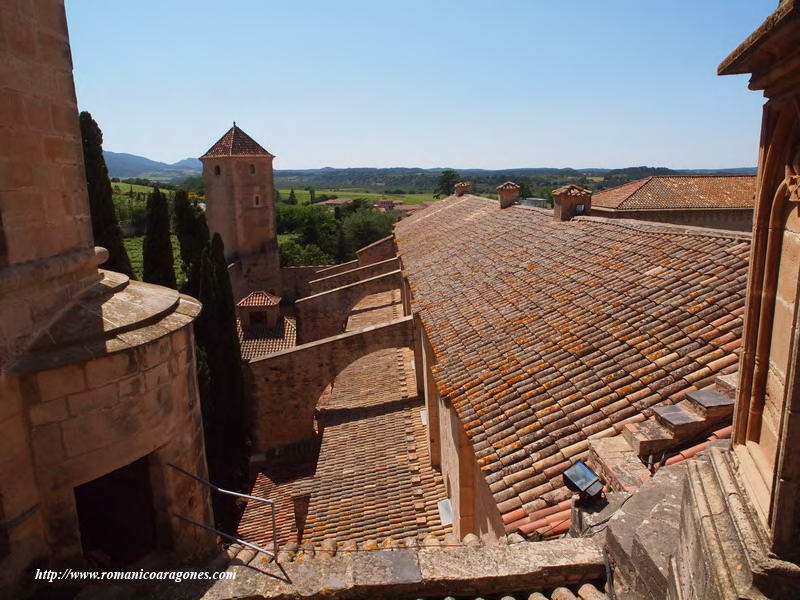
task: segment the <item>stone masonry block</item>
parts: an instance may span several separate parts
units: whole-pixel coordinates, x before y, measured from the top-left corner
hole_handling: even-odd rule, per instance
[[[146,389],[150,391],[155,390],[169,383],[171,379],[169,364],[162,364],[150,369],[145,372]]]
[[[61,397],[80,392],[86,389],[83,365],[69,365],[67,366],[38,373],[36,377],[39,390],[40,400],[45,402],[58,397]]]
[[[35,462],[37,466],[50,466],[55,465],[63,461],[65,455],[61,432],[60,424],[56,423],[49,424],[38,426],[32,428],[32,442]]]
[[[29,412],[31,423],[35,426],[50,423],[62,421],[69,417],[67,406],[67,402],[65,397],[61,397],[47,402],[37,404],[32,406]]]
[[[102,387],[68,396],[68,405],[70,414],[74,416],[79,416],[91,411],[104,407],[113,405],[118,400],[117,385],[113,383]]]
[[[91,388],[99,387],[133,373],[137,370],[137,365],[132,352],[120,352],[87,363],[86,368],[88,386]]]

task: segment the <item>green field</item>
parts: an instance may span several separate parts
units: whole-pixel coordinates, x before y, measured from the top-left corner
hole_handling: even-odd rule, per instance
[[[137,279],[142,281],[143,275],[143,256],[142,252],[143,240],[143,236],[124,238],[124,244]],[[182,262],[180,256],[180,248],[177,236],[173,234],[171,237],[173,252],[173,259],[177,282],[179,289],[185,282],[185,277],[183,273]]]
[[[151,193],[153,189],[152,187],[148,186],[118,182],[111,182],[112,190],[113,194],[127,194],[132,189],[133,192],[146,193]],[[172,190],[163,190],[161,191],[167,194],[171,194]]]
[[[363,198],[371,200],[377,200],[383,198],[387,198],[395,200],[399,200],[406,204],[418,204],[424,202],[432,202],[436,200],[431,193],[407,194],[384,194],[376,192],[367,192],[355,189],[338,189],[336,190],[316,190],[316,195],[318,199],[321,195],[334,195],[340,198]],[[307,190],[299,189],[295,189],[295,195],[299,203],[305,204],[310,202],[310,196]],[[284,202],[288,197],[291,189],[278,189]]]

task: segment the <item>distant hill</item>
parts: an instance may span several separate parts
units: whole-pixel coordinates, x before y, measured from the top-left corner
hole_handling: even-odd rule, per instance
[[[429,192],[434,188],[438,175],[444,168],[415,168],[399,167],[377,168],[339,168],[325,167],[317,169],[275,170],[275,179],[277,188],[298,188],[313,187],[317,189],[377,191],[394,190]],[[691,175],[720,174],[756,174],[756,169],[752,167],[721,169],[700,169],[672,170],[667,168],[639,166],[622,169],[594,168],[581,169],[565,168],[518,168],[498,170],[474,169],[456,169],[462,177],[486,186],[486,190],[506,180],[530,181],[536,193],[537,186],[545,187],[570,182],[580,183],[596,189],[601,189],[650,175],[686,174]],[[127,178],[131,177],[176,183],[190,177],[196,177],[202,174],[202,163],[196,158],[187,158],[171,164],[156,161],[137,155],[104,151],[105,156],[111,177]]]
[[[197,158],[187,158],[172,164],[155,161],[148,158],[127,153],[119,153],[108,151],[103,151],[110,177],[128,178],[132,177],[144,178],[156,181],[178,182],[186,178],[199,175],[202,171],[202,164]]]

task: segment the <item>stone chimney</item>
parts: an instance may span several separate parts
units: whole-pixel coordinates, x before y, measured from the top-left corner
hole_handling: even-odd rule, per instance
[[[590,190],[574,184],[569,184],[552,191],[554,203],[554,217],[556,220],[565,221],[571,220],[574,216],[590,214],[592,193]]]
[[[454,188],[456,196],[462,196],[469,192],[471,183],[462,181],[455,184]]]
[[[520,194],[520,186],[510,181],[508,181],[496,187],[498,193],[501,209],[507,208],[517,202]]]

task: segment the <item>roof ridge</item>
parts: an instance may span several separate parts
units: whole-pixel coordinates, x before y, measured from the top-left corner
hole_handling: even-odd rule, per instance
[[[721,229],[716,229],[651,221],[642,221],[634,219],[626,219],[595,216],[576,216],[571,221],[590,221],[617,226],[647,233],[661,233],[671,235],[690,235],[703,237],[735,239],[740,240],[752,240],[752,233]]]
[[[233,126],[216,142],[212,146],[209,150],[200,157],[200,159],[208,158],[234,156],[270,156],[274,158],[274,156],[250,136],[240,127],[234,122]]]

